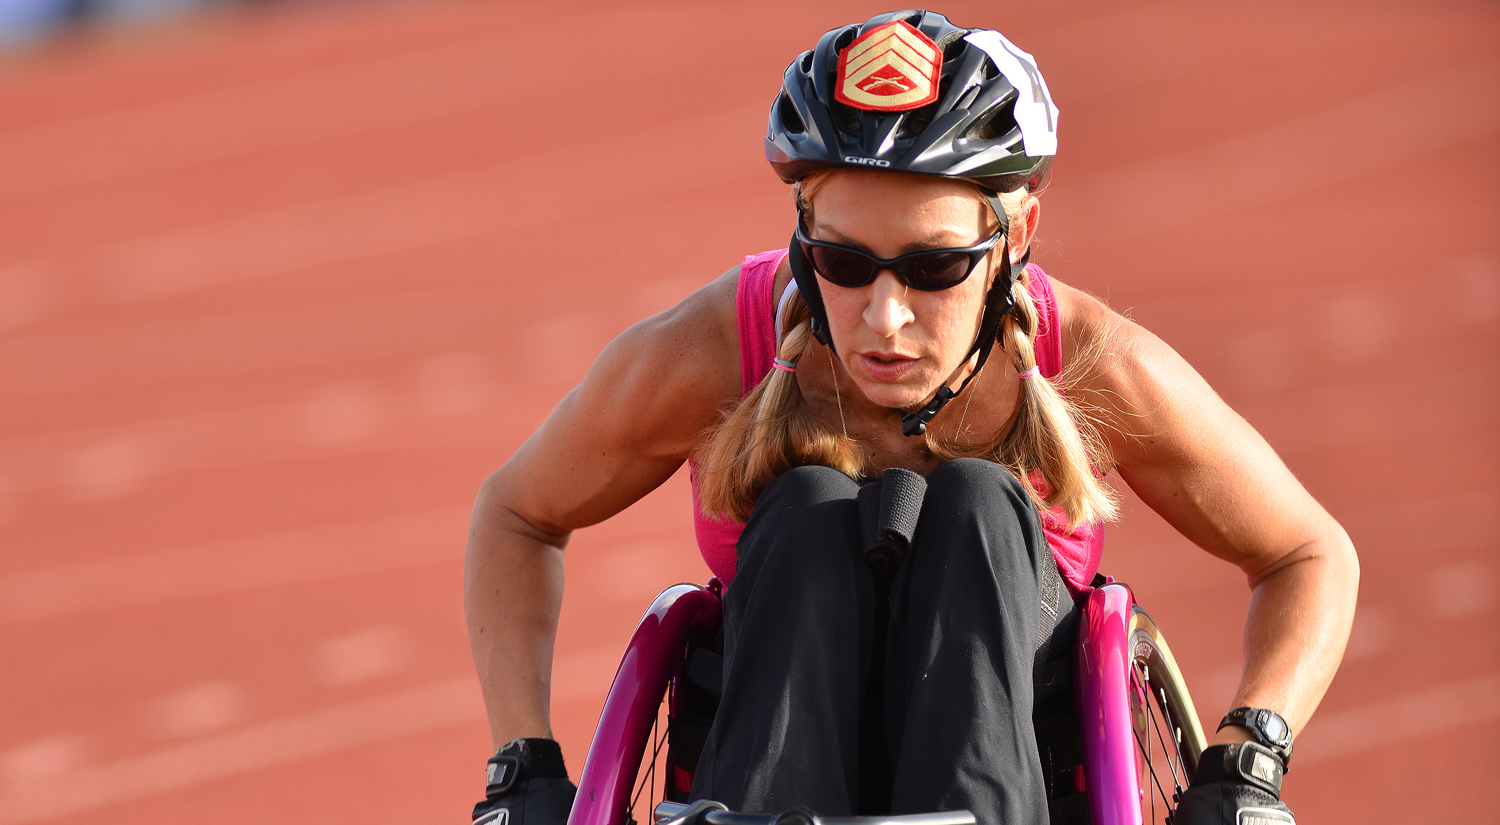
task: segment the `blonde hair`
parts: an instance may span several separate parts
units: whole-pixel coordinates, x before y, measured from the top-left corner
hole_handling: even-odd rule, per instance
[[[865,459],[859,445],[808,409],[793,373],[774,368],[710,433],[698,455],[701,507],[704,515],[744,522],[760,493],[775,477],[799,465],[824,465],[858,477]],[[1003,465],[1017,477],[1039,508],[1060,510],[1070,529],[1082,523],[1114,519],[1118,509],[1113,493],[1094,472],[1095,464],[1107,461],[1105,447],[1092,420],[1050,380],[1039,375],[1021,380],[1021,398],[1011,427],[987,442],[972,444],[940,442],[929,429],[925,437],[928,448],[938,458],[980,457]],[[1035,344],[1040,315],[1027,286],[1018,277],[1011,288],[1016,307],[1002,321],[996,341],[1021,373],[1036,365]],[[787,303],[781,326],[784,331],[777,345],[777,358],[796,363],[811,345],[810,312],[798,292]],[[793,188],[799,205],[810,212],[810,202],[830,173],[811,174]],[[1029,196],[1024,187],[1000,196],[1011,225],[1017,226]],[[1056,379],[1062,384],[1081,370],[1072,366]]]

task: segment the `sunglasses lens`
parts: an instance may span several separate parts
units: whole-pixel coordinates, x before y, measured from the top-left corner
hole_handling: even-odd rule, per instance
[[[915,289],[930,291],[946,289],[956,285],[966,279],[971,267],[971,258],[968,254],[959,252],[936,252],[914,256],[903,263],[905,272],[900,273],[905,281]]]
[[[876,273],[874,260],[853,251],[814,246],[810,248],[804,247],[809,252],[815,269],[827,280],[836,285],[848,287],[863,286],[871,281]]]
[[[892,267],[902,282],[917,290],[938,291],[953,287],[965,280],[982,254],[979,249],[988,250],[994,239],[969,248],[976,252],[945,250],[911,253],[886,263],[858,250],[807,239],[799,227],[797,237],[805,254],[810,260],[816,272],[832,284],[844,287],[857,288],[871,283],[883,267]]]

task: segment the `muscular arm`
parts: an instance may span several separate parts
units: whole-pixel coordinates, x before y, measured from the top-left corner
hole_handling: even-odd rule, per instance
[[[467,545],[464,579],[466,616],[473,655],[482,686],[493,739],[497,746],[517,737],[548,737],[551,659],[563,589],[563,550],[573,530],[602,521],[629,506],[668,479],[689,455],[705,428],[715,423],[720,405],[739,396],[739,378],[734,301],[738,272],[735,268],[672,309],[633,326],[609,345],[594,363],[583,382],[560,403],[540,429],[501,467],[484,481],[475,504]]]
[[[1341,659],[1354,614],[1359,572],[1355,549],[1341,526],[1310,496],[1262,437],[1218,396],[1185,360],[1158,338],[1083,293],[1058,284],[1059,307],[1067,330],[1067,357],[1089,357],[1090,346],[1099,354],[1096,369],[1078,387],[1080,397],[1106,410],[1106,436],[1120,477],[1151,507],[1194,543],[1245,572],[1252,593],[1244,633],[1244,671],[1233,703],[1278,710],[1297,732],[1309,719],[1331,681]],[[1227,728],[1214,737],[1214,745],[1244,740],[1246,733],[1242,728]]]

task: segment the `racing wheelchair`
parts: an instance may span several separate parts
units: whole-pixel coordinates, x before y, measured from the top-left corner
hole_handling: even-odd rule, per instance
[[[1038,723],[1038,739],[1053,772],[1062,767],[1071,787],[1048,788],[1052,821],[1090,821],[1096,825],[1133,825],[1167,821],[1196,768],[1206,740],[1189,693],[1161,631],[1124,584],[1098,577],[1084,597],[1071,659],[1074,715],[1045,734]],[[712,579],[707,586],[678,583],[658,595],[635,629],[605,701],[580,779],[568,825],[636,825],[643,795],[653,825],[791,825],[790,817],[805,825],[973,825],[974,817],[967,811],[876,817],[817,817],[794,812],[784,815],[735,813],[714,802],[685,803],[702,738],[691,722],[704,724],[702,698],[689,672],[703,664],[693,653],[708,647],[721,624],[721,585]]]

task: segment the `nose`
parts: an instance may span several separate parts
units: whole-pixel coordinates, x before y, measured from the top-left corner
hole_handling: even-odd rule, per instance
[[[870,286],[870,298],[861,318],[875,334],[883,338],[891,337],[900,329],[914,321],[914,315],[906,300],[908,289],[891,270],[882,270]]]

